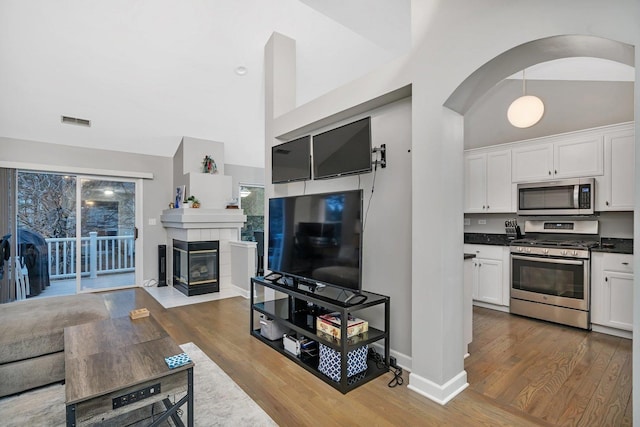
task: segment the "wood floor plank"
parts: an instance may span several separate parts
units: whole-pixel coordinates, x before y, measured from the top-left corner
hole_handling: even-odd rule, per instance
[[[403,373],[404,385],[393,388],[386,386],[393,376],[386,374],[344,395],[249,334],[249,301],[241,297],[165,309],[143,289],[110,292],[109,297],[112,316],[127,316],[130,309],[146,307],[177,343],[194,342],[281,426],[316,426],[339,425],[362,426],[538,426],[573,425],[632,425],[631,386],[631,341],[592,332],[588,332],[477,307],[474,308],[474,328],[470,354],[464,364],[470,386],[446,405],[440,405],[407,388],[409,373]]]
[[[618,388],[621,383],[630,387],[630,375],[627,375],[631,368],[631,351],[616,351],[610,361],[605,372],[594,393],[592,394],[588,404],[582,414],[579,423],[582,425],[593,425],[592,422],[600,422],[604,425],[619,425],[616,423],[610,423],[611,420],[619,421],[624,413],[624,409],[617,405],[620,391],[626,397],[626,393]]]

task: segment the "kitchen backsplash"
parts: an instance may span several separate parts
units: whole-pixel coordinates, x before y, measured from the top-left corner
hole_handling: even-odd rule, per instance
[[[533,217],[518,216],[514,214],[464,214],[465,221],[464,230],[465,233],[482,233],[505,234],[505,220],[516,218],[521,228],[524,229],[525,220]],[[633,212],[601,212],[594,218],[599,220],[600,236],[604,237],[619,238],[633,238]],[[569,219],[576,219],[574,217]],[[466,225],[468,221],[469,225]],[[548,219],[549,217],[543,218]]]

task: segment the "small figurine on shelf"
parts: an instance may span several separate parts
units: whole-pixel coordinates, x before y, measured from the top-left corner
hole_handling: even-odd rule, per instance
[[[198,208],[200,207],[200,203],[198,199],[195,196],[191,195],[186,200],[189,206],[193,208]]]
[[[214,160],[210,155],[206,155],[203,161],[203,173],[216,174],[217,172],[217,166]]]

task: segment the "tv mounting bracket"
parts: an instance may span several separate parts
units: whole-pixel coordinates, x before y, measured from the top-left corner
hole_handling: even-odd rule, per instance
[[[374,165],[380,165],[381,168],[386,168],[386,144],[381,144],[381,146],[379,147],[374,147],[372,150],[372,154],[378,152],[380,152],[380,160],[376,160],[371,163]]]

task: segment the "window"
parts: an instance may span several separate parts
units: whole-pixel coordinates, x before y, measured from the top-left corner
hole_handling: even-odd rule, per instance
[[[246,241],[256,241],[254,233],[257,231],[264,232],[264,187],[253,185],[240,185],[240,205],[248,219],[241,230],[241,240]]]

